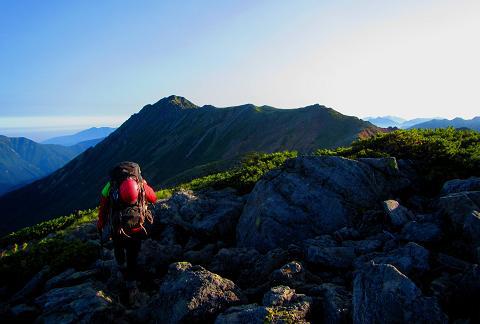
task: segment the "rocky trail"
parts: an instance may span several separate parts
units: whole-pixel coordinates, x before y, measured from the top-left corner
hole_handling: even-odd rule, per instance
[[[284,167],[270,172],[258,182],[251,193],[241,196],[232,190],[192,192],[179,190],[169,199],[158,202],[154,207],[155,221],[150,239],[144,241],[139,259],[140,268],[139,293],[135,304],[129,304],[121,274],[116,267],[111,245],[103,247],[102,256],[85,271],[69,269],[61,273],[51,273],[47,265],[13,296],[9,296],[2,305],[2,317],[6,320],[46,323],[360,323],[479,323],[480,314],[480,178],[448,181],[437,196],[425,197],[419,185],[421,175],[415,173],[412,163],[391,158],[353,160],[336,157],[317,156],[288,160]],[[95,225],[86,223],[65,237],[93,241],[99,245]]]

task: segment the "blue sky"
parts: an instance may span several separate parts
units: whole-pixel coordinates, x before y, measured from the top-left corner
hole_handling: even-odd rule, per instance
[[[286,108],[318,103],[329,106],[349,115],[397,115],[408,118],[425,116],[464,117],[470,118],[479,114],[480,45],[478,39],[480,32],[480,5],[478,1],[411,0],[393,1],[178,1],[31,1],[1,0],[0,5],[0,128],[50,127],[43,117],[65,118],[65,128],[74,119],[78,127],[103,125],[112,118],[109,126],[113,126],[145,105],[171,94],[183,95],[198,105],[208,104],[227,106],[246,103],[265,104]]]

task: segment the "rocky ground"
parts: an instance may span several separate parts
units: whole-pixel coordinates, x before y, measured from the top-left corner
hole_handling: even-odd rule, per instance
[[[282,169],[272,171],[259,181],[250,194],[241,196],[232,190],[196,192],[181,191],[154,206],[155,220],[152,237],[144,242],[140,258],[140,292],[135,304],[128,304],[123,282],[114,262],[111,246],[104,247],[103,256],[86,271],[69,270],[53,275],[47,265],[24,288],[8,298],[3,311],[5,320],[22,320],[43,323],[103,322],[128,323],[351,323],[478,323],[480,319],[480,259],[480,178],[448,181],[436,197],[425,197],[419,185],[421,176],[415,173],[411,163],[390,158],[350,160],[336,157],[302,157],[287,161]],[[97,240],[95,224],[87,224],[68,235],[86,240]]]

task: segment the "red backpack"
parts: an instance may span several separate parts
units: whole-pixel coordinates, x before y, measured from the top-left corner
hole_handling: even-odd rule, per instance
[[[154,221],[151,213],[148,209],[143,182],[139,165],[133,162],[121,162],[112,169],[110,173],[110,190],[109,194],[110,206],[110,222],[113,235],[128,237],[143,238],[147,237],[148,233],[144,226],[145,218],[151,223]],[[138,184],[138,198],[133,202],[126,202],[121,198],[120,191],[120,187],[126,179],[132,179]]]

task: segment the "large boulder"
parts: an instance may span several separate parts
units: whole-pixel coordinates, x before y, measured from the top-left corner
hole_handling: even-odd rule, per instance
[[[29,297],[33,296],[41,290],[47,278],[50,271],[50,266],[46,266],[30,279],[22,289],[15,294],[11,299],[11,303],[16,303]]]
[[[230,307],[224,312],[218,315],[215,321],[215,324],[262,324],[266,323],[267,317],[269,313],[266,307],[255,304],[249,304],[247,305],[243,305]]]
[[[170,199],[161,203],[155,208],[156,217],[164,224],[180,226],[188,232],[202,238],[220,240],[233,240],[235,237],[235,231],[236,225],[244,204],[243,198],[238,196],[234,190],[227,189],[219,191],[193,192],[189,190],[181,190],[173,194]]]
[[[101,270],[96,268],[84,271],[77,272],[71,268],[58,275],[48,280],[45,285],[45,291],[48,291],[54,288],[69,286],[76,285],[80,283],[84,282],[99,274]]]
[[[308,323],[306,319],[311,311],[312,305],[312,298],[302,294],[298,294],[292,289],[287,286],[277,286],[272,288],[264,295],[262,305],[252,304],[232,307],[228,309],[223,313],[218,316],[215,322],[217,324],[225,324],[229,323],[242,324],[285,323]]]
[[[365,239],[367,240],[349,241],[344,241],[342,242],[342,246],[347,247],[352,247],[357,255],[365,254],[373,252],[378,250],[382,248],[383,244],[382,240],[376,239]]]
[[[200,266],[195,266],[187,262],[178,262],[170,265],[169,270],[160,287],[157,295],[154,297],[149,306],[152,312],[152,320],[161,323],[199,322],[211,321],[220,313],[229,307],[243,303],[246,301],[242,292],[233,282],[207,270]]]
[[[36,304],[43,312],[39,319],[39,323],[110,323],[119,322],[123,311],[122,307],[115,303],[113,298],[105,293],[102,287],[89,281],[80,285],[63,288],[56,288],[49,291],[34,300]]]
[[[209,267],[213,272],[218,273],[233,279],[238,277],[244,270],[253,268],[256,262],[261,256],[259,252],[254,249],[244,248],[223,248],[214,256],[212,261]]]
[[[400,175],[395,159],[369,159],[358,161],[337,157],[317,156],[319,157],[304,157],[288,160],[282,169],[272,171],[256,184],[245,205],[237,227],[237,245],[245,247],[254,247],[262,253],[278,246],[284,248],[293,243],[322,234],[332,233],[348,225],[352,219],[359,218],[364,211],[377,207],[378,203],[409,184],[408,180]]]
[[[438,224],[432,223],[422,223],[415,221],[411,221],[405,225],[402,229],[401,234],[401,238],[405,240],[410,241],[424,243],[429,243],[439,241],[442,237],[442,230]]]
[[[478,302],[480,299],[480,265],[475,264],[456,275],[451,278],[454,285],[450,291],[452,293],[451,302],[453,303],[452,308],[458,317],[466,319],[470,319],[470,323],[480,323],[480,309],[478,306]]]
[[[329,283],[325,283],[315,287],[311,292],[320,297],[320,303],[322,307],[321,318],[320,317],[321,323],[326,323],[330,324],[337,323],[350,323],[352,314],[352,293],[343,287]]]
[[[414,218],[413,213],[405,207],[399,204],[399,202],[395,200],[387,200],[383,202],[384,209],[392,225],[398,227],[402,226]]]
[[[297,287],[305,283],[306,272],[304,268],[300,262],[295,261],[291,261],[280,268],[272,272],[270,276],[271,282],[272,282],[278,285],[284,285],[292,287]]]
[[[353,286],[353,323],[448,323],[448,318],[441,310],[435,298],[423,296],[421,290],[407,277],[390,264],[377,264],[371,263],[360,271],[356,273]]]
[[[248,268],[244,268],[238,280],[239,284],[250,287],[259,285],[267,281],[271,273],[275,270],[279,268],[292,259],[292,255],[289,251],[281,249],[274,249],[265,254],[260,256],[255,262],[252,267]]]
[[[181,258],[183,251],[181,246],[177,244],[173,245],[163,245],[157,241],[152,239],[148,239],[143,241],[140,253],[138,259],[138,263],[143,266],[150,269],[154,272],[155,270],[164,266],[165,268],[173,262]]]
[[[467,179],[455,179],[445,182],[442,188],[441,193],[443,195],[447,195],[449,194],[470,191],[480,191],[480,177],[471,177]]]
[[[319,265],[324,267],[338,269],[346,269],[352,266],[352,264],[356,256],[354,247],[325,247],[309,246],[306,250],[305,260],[310,263],[315,265]]]
[[[465,219],[475,211],[480,211],[480,191],[473,191],[471,192],[462,192],[449,194],[445,196],[439,198],[438,203],[438,208],[440,213],[448,219],[452,226],[454,230],[461,233],[463,230]]]
[[[357,269],[370,264],[370,260],[378,264],[389,264],[393,265],[403,273],[408,275],[414,273],[419,275],[426,272],[430,269],[429,260],[430,253],[427,249],[413,242],[409,242],[405,246],[386,252],[376,252],[361,256],[355,260],[354,264]]]
[[[468,215],[465,219],[463,229],[464,232],[473,245],[476,247],[480,246],[480,211],[474,211]]]

